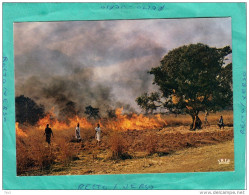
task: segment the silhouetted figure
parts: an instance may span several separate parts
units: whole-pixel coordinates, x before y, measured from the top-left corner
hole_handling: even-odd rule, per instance
[[[75,136],[78,142],[79,141],[81,140],[80,131],[79,123],[78,123],[75,130]]]
[[[47,126],[45,129],[44,135],[46,135],[46,141],[50,146],[51,140],[51,135],[53,135],[52,129],[48,126],[50,125],[48,123]]]
[[[208,111],[205,111],[204,122],[205,125],[209,125],[208,119],[207,118],[209,114]]]
[[[202,127],[202,123],[199,117],[198,116],[194,116],[193,124],[191,124],[190,129],[192,130],[201,129]]]
[[[218,125],[221,130],[221,128],[222,126],[224,130],[224,124],[223,117],[221,115],[219,121]]]
[[[96,129],[95,127],[96,135],[96,139],[98,144],[98,146],[101,140],[101,131],[100,126],[98,123]]]

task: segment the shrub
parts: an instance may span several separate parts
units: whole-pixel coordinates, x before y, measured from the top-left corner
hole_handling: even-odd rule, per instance
[[[50,147],[45,141],[45,136],[43,135],[43,131],[34,128],[27,131],[27,137],[18,136],[18,134],[16,138],[17,164],[17,174],[20,175],[32,171],[32,175],[39,175],[41,171],[46,171],[50,170],[55,162],[62,163],[67,165],[73,160],[77,159],[78,152],[81,144],[70,144],[70,136],[69,132],[58,131],[54,131],[55,137],[51,139],[51,143]]]
[[[55,164],[56,157],[55,152],[52,147],[45,147],[44,142],[43,144],[42,136],[38,134],[34,137],[34,132],[30,131],[30,136],[26,137],[21,137],[17,136],[16,144],[17,156],[17,174],[19,175],[27,171],[34,170],[45,170],[43,169],[49,170],[54,162]]]
[[[144,142],[145,147],[147,152],[148,152],[149,155],[151,155],[157,152],[158,142],[157,136],[153,133],[151,133],[145,137]]]
[[[71,145],[69,139],[70,138],[64,137],[60,137],[55,140],[57,149],[58,151],[58,157],[57,157],[60,162],[66,165],[68,165],[78,154],[79,148],[77,147],[73,147],[72,143]]]
[[[127,152],[127,147],[120,133],[115,132],[110,135],[110,147],[112,154],[112,159],[124,159],[131,158],[131,157]]]

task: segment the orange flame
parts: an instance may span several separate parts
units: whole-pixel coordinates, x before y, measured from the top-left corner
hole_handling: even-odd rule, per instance
[[[137,115],[138,114],[133,114],[130,116],[123,114],[122,115],[123,109],[124,108],[117,108],[115,112],[117,118],[113,119],[102,119],[98,120],[98,124],[105,129],[118,130],[135,130],[156,129],[161,128],[167,125],[166,121],[162,119],[160,114],[158,114],[153,117],[148,117],[141,114]],[[52,109],[49,114],[48,114],[43,118],[38,121],[38,123],[39,129],[44,130],[47,124],[49,124],[51,128],[56,130],[71,129],[76,127],[77,123],[79,123],[81,128],[84,129],[94,128],[94,125],[85,118],[83,117],[81,118],[77,116],[73,118],[69,118],[67,123],[57,120],[55,114],[53,113],[53,109]]]
[[[74,118],[69,118],[68,121],[69,121],[68,123],[59,121],[60,120],[56,119],[56,115],[54,113],[54,108],[52,108],[48,114],[43,118],[39,120],[37,124],[38,124],[40,130],[41,128],[43,131],[48,123],[52,129],[58,130],[75,128],[77,125],[77,123],[79,123],[81,127],[86,128],[92,128],[92,124],[89,122],[88,122],[86,118],[80,118],[77,116]]]
[[[79,123],[81,127],[87,128],[91,128],[92,126],[92,124],[87,121],[88,120],[84,118],[80,118],[77,116],[74,118],[69,118],[69,122],[67,123],[58,121],[55,117],[54,119],[54,115],[53,113],[49,113],[43,118],[39,120],[37,124],[38,124],[40,130],[41,129],[45,129],[46,125],[49,124],[51,128],[55,129],[56,130],[66,129],[70,128],[74,128],[78,125],[76,124]]]
[[[23,137],[27,137],[27,134],[19,127],[19,123],[17,122],[15,123],[16,135]]]
[[[112,121],[108,121],[107,125],[106,123],[106,128],[109,128],[113,130],[135,130],[156,129],[160,128],[168,124],[164,121],[161,117],[160,114],[155,115],[155,118],[153,118],[147,117],[141,114],[140,115],[134,114],[130,117],[126,115],[122,115],[123,109],[124,108],[118,108],[115,113],[117,117],[117,119]]]

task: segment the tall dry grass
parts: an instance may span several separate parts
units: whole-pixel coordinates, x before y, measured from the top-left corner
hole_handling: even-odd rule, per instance
[[[53,131],[54,137],[51,138],[51,145],[48,145],[45,140],[44,131],[39,130],[34,127],[28,127],[26,133],[27,137],[17,135],[16,139],[17,169],[17,174],[19,175],[24,174],[31,171],[35,174],[39,174],[43,171],[50,171],[55,163],[60,163],[64,165],[68,165],[79,153],[79,148],[74,145],[70,143],[70,138],[72,135],[72,133],[68,131]]]
[[[208,116],[208,122],[212,125],[216,125],[218,122],[221,115],[223,116],[224,124],[228,126],[232,126],[233,124],[233,111],[221,111],[223,112],[210,113]],[[201,119],[204,123],[204,113],[200,113]]]
[[[170,126],[189,125],[192,123],[192,119],[190,115],[184,114],[174,115],[176,114],[166,114],[161,117],[167,122],[167,124]],[[223,111],[221,112],[210,112],[207,118],[210,125],[216,125],[218,122],[221,115],[223,116],[224,124],[230,126],[234,125],[233,124],[233,111]],[[201,118],[202,124],[204,124],[205,117],[205,113],[201,112],[200,111],[199,115],[200,120]]]
[[[81,132],[81,137],[83,141],[87,141],[95,138],[95,133],[96,133],[94,129],[82,129]]]
[[[77,158],[80,148],[81,147],[75,147],[70,141],[70,137],[60,136],[54,140],[54,144],[53,144],[57,151],[57,161],[67,166],[68,166],[73,159]]]
[[[40,170],[42,171],[46,169],[47,170],[51,169],[52,164],[54,164],[56,159],[55,150],[51,147],[47,147],[43,142],[43,136],[40,134],[35,134],[33,130],[31,130],[28,137],[21,137],[17,136],[16,148],[17,154],[17,174],[20,174],[26,171],[34,170],[36,171]]]
[[[150,134],[146,136],[144,140],[144,145],[146,150],[149,155],[151,155],[157,152],[158,145],[157,141],[158,143],[158,139],[157,136],[153,133],[148,133]]]
[[[53,130],[54,138],[51,138],[51,146],[48,146],[45,140],[44,131],[34,127],[22,126],[28,137],[17,135],[16,141],[17,161],[17,175],[23,175],[32,172],[32,175],[39,175],[43,171],[48,171],[52,170],[54,164],[58,163],[64,166],[68,166],[72,160],[76,159],[81,150],[81,149],[90,150],[95,150],[95,130],[94,129],[86,129],[82,128],[80,133],[82,139],[80,143],[72,142],[72,138],[75,139],[75,129]],[[124,137],[118,126],[113,130],[108,129],[103,121],[101,124],[102,134],[102,142],[106,142],[101,147],[111,152],[112,154],[112,159],[126,159],[131,157],[127,152],[131,153],[135,151],[134,147],[140,147],[137,143],[142,140],[141,146],[148,154],[156,153],[159,148],[158,137],[154,134],[144,135],[144,137],[139,138],[137,131],[130,130],[131,136]],[[168,126],[190,125],[192,122],[192,118],[188,115],[176,115],[171,114],[167,115],[161,115],[161,118],[167,122]],[[209,113],[208,120],[210,125],[217,125],[220,115],[222,115],[224,120],[225,125],[233,125],[233,111],[222,111],[224,112]],[[199,116],[204,125],[204,113],[200,113]]]
[[[124,159],[131,158],[131,156],[127,153],[128,149],[128,146],[122,136],[119,132],[113,132],[110,137],[110,149],[112,153],[112,157],[111,158],[116,160],[117,159]]]

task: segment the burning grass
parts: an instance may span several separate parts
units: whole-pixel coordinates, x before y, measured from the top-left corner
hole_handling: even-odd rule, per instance
[[[162,115],[146,116],[133,114],[129,116],[121,114],[122,110],[116,110],[117,117],[112,119],[103,119],[95,121],[90,121],[83,118],[76,118],[74,122],[68,124],[60,122],[47,116],[43,119],[38,124],[38,126],[28,126],[16,124],[16,133],[17,137],[16,141],[17,155],[17,175],[42,175],[52,173],[55,165],[63,168],[70,167],[70,163],[75,160],[79,160],[82,154],[86,164],[97,160],[104,159],[107,163],[111,163],[111,160],[121,160],[138,158],[138,153],[143,154],[143,159],[156,154],[161,156],[186,148],[214,144],[233,139],[233,117],[232,112],[213,113],[209,114],[208,119],[210,126],[206,127],[199,131],[191,132],[188,127],[191,123],[191,117],[187,115]],[[51,139],[51,147],[45,141],[44,130],[47,123],[50,123],[55,137]],[[99,123],[102,131],[101,136],[101,145],[97,146],[95,138],[95,123]],[[78,121],[80,121],[80,133],[82,138],[80,142],[75,142],[75,127]],[[217,127],[217,123],[220,115],[223,115],[225,126],[225,130],[220,131]],[[204,121],[204,114],[200,112],[200,118]],[[103,154],[111,154],[106,156]]]
[[[77,116],[74,118],[70,118],[65,122],[57,120],[55,114],[53,113],[53,109],[43,118],[38,121],[37,125],[39,129],[43,130],[46,125],[46,124],[50,124],[51,128],[57,130],[62,130],[75,128],[78,122],[83,129],[91,129],[95,128],[96,123],[98,123],[103,127],[106,129],[111,130],[115,130],[124,131],[129,129],[132,130],[137,129],[141,130],[148,129],[156,129],[161,128],[167,126],[167,122],[162,118],[160,114],[158,114],[151,116],[144,116],[143,114],[139,114],[139,115],[134,113],[130,115],[124,114],[123,113],[123,108],[118,108],[115,113],[115,117],[113,118],[104,118],[100,120],[96,121],[89,120],[85,118],[81,118]]]

